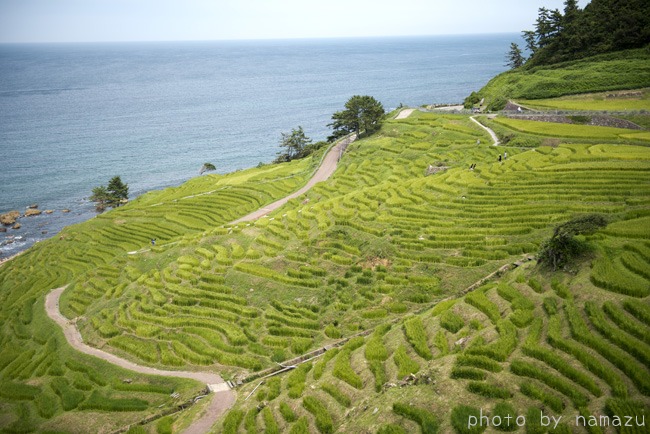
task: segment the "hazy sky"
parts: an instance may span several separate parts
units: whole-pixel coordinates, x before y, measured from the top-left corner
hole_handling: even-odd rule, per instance
[[[421,35],[518,32],[532,27],[539,7],[562,8],[563,0],[283,0],[0,0],[0,42],[157,41],[337,37]],[[589,1],[581,0],[579,5],[583,6]]]

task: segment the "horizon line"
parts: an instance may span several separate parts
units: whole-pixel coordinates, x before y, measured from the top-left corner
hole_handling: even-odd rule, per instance
[[[509,35],[518,34],[521,32],[500,32],[455,33],[435,34],[415,34],[393,35],[375,35],[353,36],[319,36],[295,37],[244,38],[202,39],[151,39],[129,40],[80,40],[28,41],[0,41],[0,45],[59,44],[91,44],[144,43],[179,43],[202,42],[258,42],[281,41],[303,41],[359,39],[415,38],[438,37],[455,37],[470,36],[493,35]]]

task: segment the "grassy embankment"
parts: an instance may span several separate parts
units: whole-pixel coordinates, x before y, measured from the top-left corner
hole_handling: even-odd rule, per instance
[[[523,100],[543,99],[596,92],[646,88],[650,86],[650,49],[636,49],[597,56],[570,62],[532,67],[524,67],[503,73],[493,78],[478,93],[481,98],[485,98],[485,106],[491,109],[501,109],[508,99]],[[629,111],[635,108],[623,106]]]
[[[556,415],[630,411],[648,406],[649,284],[650,148],[631,144],[616,131],[583,125],[579,137],[567,136],[563,125],[545,125],[541,135],[537,123],[493,121],[512,143],[527,142],[532,148],[477,146],[475,141],[490,142],[485,132],[465,117],[417,113],[403,121],[388,121],[377,135],[352,145],[332,178],[267,218],[230,228],[228,222],[298,188],[311,173],[317,159],[198,179],[174,189],[151,193],[124,207],[69,229],[0,268],[2,330],[0,354],[2,429],[14,433],[34,428],[87,433],[87,419],[107,430],[143,418],[161,404],[170,406],[169,389],[181,390],[187,397],[201,386],[194,383],[132,376],[70,351],[43,312],[43,295],[51,288],[71,283],[61,302],[63,313],[76,320],[86,341],[147,365],[193,369],[214,369],[236,377],[364,330],[377,327],[370,337],[353,339],[346,346],[262,386],[248,402],[242,400],[257,383],[244,387],[234,410],[220,423],[219,430],[318,432],[400,432],[420,427],[423,432],[449,432],[478,407],[487,411],[529,414],[529,432],[534,432],[534,408]],[[497,268],[534,252],[554,226],[580,213],[603,212],[613,223],[587,240],[594,248],[593,256],[566,273],[542,274],[532,263],[466,296],[457,298],[464,288]],[[411,372],[421,378],[418,385],[387,387]],[[147,385],[126,392],[120,380],[127,376]],[[154,236],[159,242],[152,250],[129,256],[125,252],[146,248]],[[432,175],[423,174],[430,164],[447,167]],[[115,401],[139,406],[116,412]],[[496,157],[506,149],[509,158],[500,164]],[[153,385],[166,381],[164,394]],[[551,138],[553,146],[536,147]]]
[[[345,226],[347,245],[377,237],[391,244],[386,268],[361,255],[352,259],[362,267],[358,276],[371,278],[369,291],[358,282],[336,289],[341,298],[350,285],[369,302],[365,308],[354,299],[345,304],[335,299],[334,308],[342,335],[357,330],[341,324],[372,326],[372,315],[383,316],[372,336],[352,339],[345,347],[329,352],[294,373],[266,381],[247,402],[241,399],[219,427],[222,432],[258,432],[264,429],[283,432],[415,432],[466,432],[468,415],[483,413],[527,416],[527,432],[546,432],[539,425],[540,408],[547,415],[564,416],[558,432],[569,432],[577,415],[640,415],[650,409],[650,342],[646,339],[650,329],[648,297],[650,293],[650,149],[642,146],[601,144],[613,139],[611,131],[586,126],[582,138],[599,144],[568,144],[524,150],[506,147],[510,158],[501,164],[495,158],[496,149],[460,143],[451,144],[445,133],[472,127],[460,118],[418,114],[404,121],[388,123],[378,136],[356,144],[332,184],[346,179],[364,179],[363,163],[375,173],[401,166],[412,167],[418,159],[408,155],[419,147],[428,158],[418,163],[444,161],[453,168],[428,177],[416,172],[387,175],[385,183],[376,184],[387,196],[369,205],[375,187],[353,188],[341,197],[338,189],[321,186],[320,203],[296,209],[310,212],[311,227],[319,225],[332,236],[345,211],[351,221],[364,221],[364,225]],[[498,267],[500,255],[510,262],[522,251],[508,250],[525,240],[536,246],[555,224],[587,211],[605,213],[613,223],[587,240],[594,252],[567,272],[548,273],[538,270],[532,262],[463,297],[452,297],[467,284],[460,277]],[[447,302],[418,304],[400,297],[400,288],[416,286],[408,280],[424,267],[430,275],[439,277],[440,296],[453,295]],[[282,232],[290,237],[305,216],[292,220],[286,209]],[[388,307],[396,301],[406,306],[406,313],[395,315]],[[318,308],[320,318],[326,319],[331,302]],[[546,128],[558,127],[554,136],[564,136],[564,125],[550,124]],[[419,380],[396,386],[411,372]],[[258,384],[257,380],[240,391],[243,398]],[[533,137],[538,131],[524,129],[530,123],[517,127]],[[319,251],[310,249],[307,242],[305,260]],[[479,162],[474,173],[465,168],[473,161]],[[325,257],[318,263],[334,273]],[[322,328],[334,324],[321,320]],[[497,233],[500,242],[490,242]]]
[[[62,304],[76,306],[107,294],[118,294],[122,289],[116,281],[121,272],[136,274],[159,266],[173,259],[161,256],[155,260],[135,258],[125,252],[148,247],[150,238],[180,246],[191,244],[193,235],[218,226],[285,195],[304,184],[318,163],[316,158],[294,163],[237,172],[226,176],[206,176],[189,181],[181,186],[147,194],[126,206],[63,230],[59,237],[39,243],[24,254],[0,267],[0,402],[0,431],[5,432],[29,432],[37,429],[64,432],[108,432],[174,406],[199,392],[205,386],[192,381],[137,375],[78,353],[68,347],[59,329],[46,317],[43,306],[45,293],[87,275],[85,298]],[[181,395],[176,399],[169,397],[173,390]],[[123,383],[123,379],[132,379],[132,384]]]

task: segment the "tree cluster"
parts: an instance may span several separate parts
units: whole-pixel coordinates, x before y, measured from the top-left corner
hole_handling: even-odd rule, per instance
[[[607,221],[602,215],[596,214],[590,214],[573,219],[556,227],[551,238],[545,241],[541,246],[538,256],[538,264],[549,267],[554,271],[567,265],[576,257],[584,251],[585,247],[584,243],[575,238],[578,235],[588,235],[593,233],[600,228],[607,225]]]
[[[593,0],[583,9],[579,8],[577,0],[565,0],[563,11],[556,9],[540,8],[533,30],[524,30],[522,34],[529,56],[527,60],[517,44],[513,42],[507,55],[507,65],[513,68],[521,67],[524,63],[530,66],[555,63],[573,60],[604,53],[642,47],[650,43],[650,2],[646,0]]]
[[[327,138],[330,142],[354,132],[358,137],[361,133],[370,134],[379,129],[384,118],[385,111],[381,103],[371,96],[364,96],[354,95],[346,102],[344,110],[336,112],[332,115],[333,122],[327,125],[333,128],[333,134]],[[307,136],[300,125],[297,129],[292,129],[291,133],[281,133],[280,146],[284,150],[278,153],[274,163],[286,162],[306,157],[327,144],[326,142],[320,142],[312,143],[311,139]]]
[[[89,199],[96,203],[96,210],[100,212],[105,210],[108,206],[114,208],[127,201],[128,199],[128,184],[123,183],[119,176],[112,177],[107,186],[99,186],[92,189],[92,194]]]
[[[328,141],[332,141],[354,132],[358,136],[363,132],[367,134],[371,134],[380,128],[385,112],[383,105],[372,96],[366,96],[354,95],[345,104],[345,110],[335,112],[332,116],[333,122],[327,125],[333,128],[332,136],[328,137]]]
[[[312,141],[305,133],[302,127],[300,126],[296,129],[292,129],[291,133],[281,133],[280,147],[286,149],[278,153],[274,163],[281,163],[303,158],[311,154],[326,144],[325,142],[320,142],[312,143]]]

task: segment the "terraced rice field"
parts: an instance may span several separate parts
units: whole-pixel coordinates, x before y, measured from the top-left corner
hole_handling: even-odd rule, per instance
[[[357,337],[288,373],[268,379],[244,402],[259,380],[242,387],[238,403],[217,429],[224,432],[410,432],[419,426],[422,432],[465,432],[458,426],[478,409],[503,414],[528,414],[533,428],[535,408],[566,417],[643,409],[648,407],[648,307],[650,247],[650,148],[621,144],[601,144],[615,138],[585,126],[585,136],[603,141],[532,148],[489,146],[488,134],[464,116],[415,113],[405,120],[387,121],[379,133],[351,145],[333,177],[269,216],[252,223],[233,225],[227,223],[298,188],[314,169],[314,160],[250,170],[219,178],[201,178],[179,188],[148,194],[131,204],[64,232],[61,239],[43,243],[0,269],[3,307],[2,378],[21,387],[51,388],[53,397],[66,381],[78,405],[60,404],[52,413],[38,413],[35,388],[2,402],[8,418],[0,426],[20,423],[18,415],[27,413],[33,426],[60,426],[72,418],[83,418],[97,402],[121,392],[114,377],[103,386],[75,387],[73,375],[89,381],[88,372],[66,368],[66,358],[49,347],[47,322],[43,318],[42,295],[51,288],[70,283],[61,300],[62,313],[75,320],[87,342],[140,363],[168,368],[213,369],[234,380],[366,330],[370,334]],[[542,274],[531,263],[464,296],[466,287],[502,266],[535,254],[555,226],[579,214],[603,213],[612,223],[586,240],[593,245],[593,256],[566,273]],[[50,357],[63,371],[37,371],[32,356]],[[140,397],[143,412],[159,402]],[[540,134],[528,124],[521,124],[523,135]],[[17,362],[15,352],[32,353]],[[124,422],[138,417],[127,410]]]

